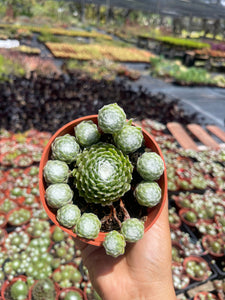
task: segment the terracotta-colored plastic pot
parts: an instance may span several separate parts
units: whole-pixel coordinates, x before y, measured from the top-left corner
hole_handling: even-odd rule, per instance
[[[202,291],[204,292],[200,292],[198,293],[194,296],[194,300],[199,300],[203,299],[199,297],[202,295],[203,296],[208,296],[206,295],[211,294],[213,298],[211,298],[216,300],[219,298],[215,297],[217,296],[213,294],[208,292]]]
[[[56,298],[56,300],[60,300],[64,299],[59,296],[64,293],[65,293],[65,294],[69,292],[70,291],[74,291],[79,293],[83,300],[87,300],[86,294],[80,289],[73,287],[69,287],[71,288],[66,288],[59,291],[58,292]]]
[[[176,205],[179,209],[190,208],[186,206],[183,206],[181,201],[179,197],[180,196],[173,195],[172,198],[175,202]],[[191,205],[192,202],[187,195],[187,199],[188,199]]]
[[[180,210],[179,209],[179,214],[180,218],[182,221],[183,222],[187,225],[191,227],[193,227],[197,224],[197,220],[196,222],[191,222],[187,220],[186,219],[184,216],[188,211],[191,211],[195,213],[197,217],[197,213],[195,211],[188,208],[184,208]]]
[[[7,218],[5,213],[0,213],[0,216],[3,221],[4,222],[0,222],[0,228],[5,228],[7,223]]]
[[[9,287],[14,283],[20,279],[21,280],[26,282],[27,280],[26,276],[20,275],[20,276],[13,278],[11,281],[7,280],[3,283],[1,290],[1,296],[3,300],[6,300],[9,298],[6,299],[5,296],[5,292],[7,289]],[[28,295],[26,299],[26,300],[30,300],[31,299],[29,295],[29,291],[28,293]]]
[[[187,264],[188,262],[193,261],[197,262],[198,263],[205,263],[207,266],[207,271],[210,271],[210,268],[207,261],[203,258],[199,256],[189,256],[184,259],[183,264],[185,270],[186,272]],[[209,275],[205,272],[204,276],[200,277],[194,277],[190,275],[187,273],[189,277],[193,280],[198,281],[203,281],[207,279],[208,279]]]
[[[55,138],[63,135],[68,134],[74,135],[74,127],[83,121],[92,120],[95,124],[99,124],[97,120],[98,115],[92,115],[83,117],[70,122],[65,125],[61,128],[52,136],[44,150],[40,163],[39,168],[39,184],[40,198],[43,205],[49,217],[55,224],[74,237],[78,237],[80,239],[85,242],[96,246],[100,246],[103,242],[105,238],[106,233],[100,232],[96,239],[92,240],[83,239],[79,237],[70,229],[68,229],[60,225],[56,219],[56,215],[54,211],[47,204],[45,199],[45,195],[46,185],[43,176],[43,171],[44,167],[51,156],[51,145]],[[160,155],[164,162],[165,170],[163,174],[158,181],[158,183],[162,191],[162,198],[160,203],[156,206],[154,208],[148,209],[148,214],[147,219],[145,222],[145,232],[151,228],[158,218],[167,200],[167,178],[165,162],[161,151],[158,145],[152,136],[146,131],[142,129],[146,147],[150,149]]]
[[[223,243],[221,247],[221,252],[219,253],[213,252],[213,251],[209,244],[214,241],[218,241],[218,239],[222,239],[225,243],[225,234],[219,234],[214,236],[210,235],[207,235],[203,236],[202,241],[202,245],[203,247],[206,251],[208,253],[212,256],[217,258],[225,256],[223,249]]]
[[[9,198],[9,199],[14,201],[15,202],[19,204],[20,203],[24,201],[25,200],[25,196],[24,195],[16,196],[11,195],[11,190],[7,190],[6,193],[5,192],[7,198]]]
[[[0,238],[0,245],[4,245],[5,239],[6,239],[8,234],[6,230],[2,228],[0,228],[1,233]]]

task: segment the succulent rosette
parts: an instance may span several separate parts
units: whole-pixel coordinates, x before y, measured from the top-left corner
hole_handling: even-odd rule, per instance
[[[54,183],[67,183],[69,175],[69,169],[68,165],[64,162],[59,160],[49,160],[46,165],[45,165],[43,174],[46,182],[51,184]]]
[[[143,237],[144,233],[144,223],[141,221],[135,218],[131,218],[126,220],[122,223],[121,230],[121,232],[123,235],[126,241],[131,242],[136,242]]]
[[[98,113],[98,124],[101,129],[104,133],[108,133],[112,134],[121,130],[125,124],[126,120],[126,115],[123,109],[120,107],[115,103],[107,105],[106,105],[101,108]]]
[[[158,180],[163,173],[164,171],[164,164],[162,159],[157,153],[153,152],[145,152],[138,158],[137,165],[137,170],[138,172],[144,180],[151,181]]]
[[[68,134],[56,138],[52,144],[51,149],[52,147],[52,155],[54,159],[64,161],[69,164],[75,161],[78,154],[80,150],[80,146],[79,145],[76,141],[75,137]]]
[[[75,180],[76,186],[79,191],[80,196],[84,198],[87,202],[100,203],[103,205],[108,205],[122,197],[130,188],[130,184],[132,176],[133,167],[129,160],[129,158],[113,145],[105,143],[98,143],[80,153],[77,158],[77,168],[75,172]]]
[[[75,232],[76,232],[78,236],[90,239],[93,239],[97,237],[100,231],[101,223],[97,216],[95,214],[91,213],[84,213],[78,221],[77,224],[75,228]]]
[[[84,121],[80,123],[75,127],[75,135],[78,142],[81,146],[85,147],[89,147],[93,144],[97,143],[99,140],[101,135],[96,124],[93,123],[93,121]]]
[[[80,209],[76,205],[72,204],[67,204],[58,209],[57,212],[57,219],[59,223],[65,227],[70,228],[74,226],[77,222],[81,215]]]
[[[137,185],[137,186],[134,192],[136,198],[139,204],[143,206],[152,207],[156,205],[160,202],[161,198],[161,190],[159,186],[156,182],[144,182],[144,181]]]
[[[128,154],[134,152],[139,148],[142,146],[143,139],[143,135],[140,127],[137,127],[129,125],[125,125],[118,133],[114,134],[114,141],[117,147],[125,153]]]
[[[49,186],[46,190],[46,200],[49,206],[53,208],[60,208],[63,206],[72,202],[73,194],[73,192],[68,184],[62,183],[57,183]]]
[[[124,254],[126,244],[124,236],[118,232],[114,230],[107,234],[103,243],[104,249],[105,247],[106,254],[114,257],[118,257],[120,255]]]

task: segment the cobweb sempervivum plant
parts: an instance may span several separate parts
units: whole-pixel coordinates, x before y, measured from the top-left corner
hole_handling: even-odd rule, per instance
[[[127,242],[134,243],[143,237],[145,229],[145,221],[147,217],[149,208],[153,208],[162,201],[162,192],[158,182],[164,171],[164,162],[160,155],[146,147],[142,129],[132,124],[132,120],[127,121],[125,111],[115,103],[102,107],[98,112],[96,123],[91,120],[84,120],[74,126],[72,132],[58,135],[51,143],[51,151],[48,160],[44,166],[43,173],[46,188],[45,193],[45,201],[48,207],[55,214],[57,223],[63,228],[67,229],[86,241],[95,240],[102,232],[106,232],[103,244],[107,254],[116,257],[124,253]]]

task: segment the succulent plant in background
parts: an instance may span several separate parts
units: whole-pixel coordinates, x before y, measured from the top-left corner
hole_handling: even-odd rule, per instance
[[[82,280],[82,276],[79,270],[72,264],[65,264],[67,265],[62,265],[57,269],[53,272],[52,277],[55,282],[61,287],[59,288],[68,288],[74,286],[79,288],[80,287],[80,283]]]
[[[212,273],[212,272],[209,267],[207,261],[199,257],[192,257],[190,256],[184,260],[185,270],[188,275],[193,279],[197,281],[199,281],[207,279]]]
[[[3,213],[7,213],[14,209],[18,207],[17,203],[12,200],[11,200],[7,198],[2,201],[4,202],[1,202],[0,207],[0,213],[3,212]]]
[[[40,220],[37,218],[32,218],[30,221],[30,223],[27,228],[27,233],[32,237],[49,237],[50,235],[50,225],[48,221]]]
[[[10,212],[8,219],[8,223],[11,225],[15,226],[19,226],[26,223],[30,220],[31,216],[31,211],[28,209],[26,209],[22,207],[21,208],[17,208]]]
[[[81,294],[82,293],[77,292],[79,291],[72,290],[68,290],[70,291],[62,291],[60,294],[60,300],[82,300],[83,298]]]
[[[60,242],[62,241],[69,235],[60,228],[56,226],[54,226],[53,229],[51,239],[52,237],[53,242],[57,242],[55,243]]]
[[[43,174],[46,186],[44,206],[46,203],[50,209],[56,216],[56,220],[62,227],[69,229],[79,237],[88,240],[95,240],[101,231],[105,232],[105,239],[103,243],[106,253],[115,257],[124,253],[126,242],[136,242],[143,237],[145,227],[143,221],[147,214],[147,209],[158,205],[163,197],[160,185],[156,182],[164,173],[164,163],[161,157],[150,149],[145,148],[144,136],[141,128],[133,125],[131,120],[127,122],[124,110],[115,103],[101,107],[95,122],[88,118],[78,123],[63,135],[54,137],[51,147],[50,160],[44,163]],[[130,206],[134,208],[129,211],[138,210],[131,215],[128,210]]]
[[[5,241],[5,247],[7,250],[8,251],[14,253],[19,252],[22,250],[26,249],[30,241],[29,235],[25,232],[24,233],[23,229],[18,227],[15,231],[14,231],[9,234],[8,235]]]
[[[22,280],[19,279],[11,285],[10,290],[10,295],[13,300],[23,300],[27,299],[28,293],[28,287],[26,282]]]
[[[214,236],[210,235],[205,235],[202,239],[202,244],[204,248],[207,252],[213,256],[218,257],[222,257],[224,256],[225,244],[225,234],[219,234]]]
[[[47,279],[42,279],[37,281],[32,288],[32,292],[31,292],[33,300],[55,300],[56,294],[55,286],[53,282],[50,278],[45,278]]]
[[[60,241],[56,242],[51,248],[50,253],[54,258],[53,264],[55,264],[57,262],[57,258],[60,262],[60,264],[63,264],[72,261],[75,256],[76,252],[75,247],[75,243],[73,239],[69,236],[65,237],[64,238],[64,239]],[[59,237],[59,235],[56,236]]]
[[[185,272],[184,268],[182,264],[173,264],[172,266],[172,270],[173,284],[175,289],[178,290],[184,289],[189,284],[190,280],[190,279],[186,273]]]

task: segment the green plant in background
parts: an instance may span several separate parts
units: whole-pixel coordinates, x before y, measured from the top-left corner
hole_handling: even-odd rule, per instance
[[[32,299],[35,300],[54,300],[56,295],[55,289],[55,285],[54,284],[50,278],[45,278],[47,279],[42,279],[36,282],[32,289]]]
[[[47,32],[43,31],[38,37],[38,39],[39,41],[44,43],[47,42],[54,42],[59,43],[60,41],[60,37],[54,35],[54,34]]]
[[[0,81],[3,81],[8,80],[7,76],[11,74],[13,74],[17,76],[23,76],[25,75],[25,71],[21,64],[20,64],[17,62],[15,62],[6,58],[2,55],[0,55]]]
[[[161,42],[175,46],[179,46],[185,48],[195,49],[210,48],[210,45],[206,43],[200,42],[197,40],[184,39],[182,38],[167,36],[159,36],[161,37],[156,37],[155,39]]]
[[[160,56],[161,57],[157,57],[151,58],[152,73],[153,75],[165,78],[171,78],[175,80],[177,82],[189,84],[205,84],[203,85],[210,84],[219,84],[223,85],[224,78],[218,77],[217,76],[217,81],[208,71],[203,68],[190,67],[190,68],[185,67],[180,61],[175,61],[167,60]]]
[[[28,288],[26,282],[21,280],[18,280],[14,283],[13,283],[10,289],[10,295],[13,300],[23,300],[27,299],[28,292]]]

